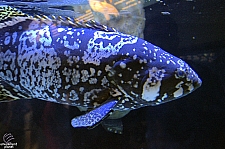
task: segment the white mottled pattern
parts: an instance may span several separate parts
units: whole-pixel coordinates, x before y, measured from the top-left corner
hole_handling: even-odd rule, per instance
[[[102,57],[103,58],[107,58],[113,55],[116,55],[119,51],[125,45],[131,44],[135,44],[137,42],[138,38],[120,33],[121,34],[117,34],[114,32],[107,32],[101,31],[97,31],[94,33],[94,37],[90,39],[88,44],[88,48],[85,52],[84,50],[84,55],[82,58],[84,62],[84,64],[91,63],[96,65],[100,65]],[[119,40],[116,42],[109,42],[113,40]],[[99,39],[101,39],[103,40],[99,42]],[[109,44],[106,44],[107,43]]]
[[[163,69],[159,69],[155,67],[153,67],[153,68],[149,70],[148,78],[147,79],[143,86],[142,93],[142,98],[147,101],[152,101],[156,100],[156,99],[159,95],[160,88],[161,86],[161,82],[164,76],[164,73],[167,72]]]
[[[175,98],[179,97],[183,95],[183,89],[181,85],[185,82],[182,81],[178,83],[178,84],[174,87],[178,89],[173,93],[173,94]]]
[[[17,62],[18,60],[18,65],[20,68],[20,77],[19,75],[20,84],[25,88],[32,91],[33,96],[38,98],[39,97],[47,98],[49,97],[46,92],[46,91],[51,92],[57,95],[58,93],[57,89],[61,87],[61,78],[58,69],[61,65],[61,61],[57,54],[53,48],[46,48],[51,45],[52,41],[49,30],[49,29],[48,25],[44,28],[39,30],[33,30],[27,31],[22,34],[20,38],[20,43],[18,46],[18,55]],[[50,89],[50,87],[53,87],[54,89]],[[38,40],[37,38],[38,35]]]
[[[146,100],[147,101],[152,101],[156,100],[156,97],[159,96],[160,87],[161,85],[161,81],[156,81],[158,82],[153,85],[155,86],[151,86],[148,81],[146,81],[143,86],[142,95],[142,99]]]

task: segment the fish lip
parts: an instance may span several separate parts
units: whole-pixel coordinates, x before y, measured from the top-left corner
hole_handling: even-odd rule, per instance
[[[202,81],[199,77],[197,80],[197,83],[196,88],[200,87],[202,85]]]
[[[202,80],[198,77],[197,76],[193,83],[194,89],[193,91],[199,88],[202,84]],[[191,92],[192,92],[192,91],[191,90]]]

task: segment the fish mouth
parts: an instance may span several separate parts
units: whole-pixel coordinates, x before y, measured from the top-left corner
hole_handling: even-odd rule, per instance
[[[194,87],[195,89],[199,88],[202,84],[202,81],[198,76],[195,80],[197,81],[194,81]]]
[[[200,87],[202,85],[202,81],[199,77],[198,80],[198,86],[196,87]]]

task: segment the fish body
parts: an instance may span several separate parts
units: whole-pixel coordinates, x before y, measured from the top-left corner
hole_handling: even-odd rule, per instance
[[[110,3],[105,2],[107,1],[105,0],[102,2],[99,0],[89,0],[89,4],[93,11],[99,12],[103,14],[106,20],[110,20],[110,15],[114,15],[115,17],[119,16],[119,13],[117,9],[111,4],[109,4],[112,3],[112,0],[110,2]]]
[[[0,17],[0,94],[1,100],[24,98],[35,98],[44,100],[93,110],[84,115],[74,118],[71,123],[73,127],[80,127],[93,126],[112,113],[121,112],[125,112],[147,106],[153,106],[173,100],[189,94],[201,85],[201,81],[197,74],[191,69],[187,63],[156,46],[144,40],[137,37],[121,33],[110,28],[94,23],[85,27],[76,27],[73,24],[67,25],[58,24],[45,17],[40,19],[34,18],[7,6],[0,6],[0,12],[9,12],[12,14]]]

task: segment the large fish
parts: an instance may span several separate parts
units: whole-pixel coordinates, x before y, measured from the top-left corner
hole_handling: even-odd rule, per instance
[[[192,70],[187,63],[152,44],[140,38],[118,32],[112,28],[107,27],[94,22],[81,22],[73,21],[69,18],[63,19],[60,16],[57,20],[54,16],[52,19],[45,16],[39,16],[33,17],[15,9],[5,5],[0,7],[0,101],[9,101],[24,98],[35,98],[44,100],[78,107],[79,109],[87,111],[86,114],[76,117],[71,121],[72,127],[92,127],[101,122],[107,130],[122,133],[122,124],[116,120],[115,124],[109,119],[116,119],[122,117],[132,110],[147,106],[153,106],[177,99],[190,93],[201,85],[201,81],[197,74]]]

